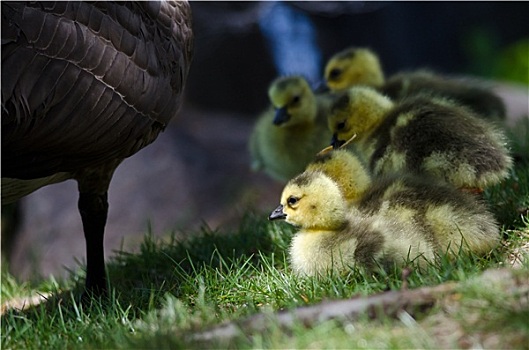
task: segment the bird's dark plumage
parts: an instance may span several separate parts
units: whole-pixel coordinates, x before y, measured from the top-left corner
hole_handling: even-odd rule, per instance
[[[78,181],[80,194],[79,203],[87,244],[87,289],[104,290],[106,286],[102,241],[107,212],[107,190],[114,171],[121,161],[152,142],[178,112],[192,56],[193,39],[190,6],[184,1],[140,2],[3,2],[2,7],[2,199],[4,203],[13,201],[44,185],[72,178]]]
[[[379,89],[379,91],[394,100],[400,100],[424,93],[432,94],[449,98],[458,103],[471,109],[476,115],[488,120],[498,122],[504,121],[506,117],[506,111],[504,103],[501,98],[489,89],[471,81],[459,80],[435,74],[431,72],[421,70],[413,72],[398,73],[389,78]]]

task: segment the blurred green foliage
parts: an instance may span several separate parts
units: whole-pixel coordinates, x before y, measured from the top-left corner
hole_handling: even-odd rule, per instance
[[[461,43],[468,59],[469,63],[468,71],[472,74],[489,78],[523,84],[529,87],[529,37],[521,39],[504,46],[500,45],[500,39],[495,31],[490,27],[476,27],[468,31],[462,38]]]
[[[510,45],[501,50],[497,58],[496,57],[493,73],[494,73],[494,77],[510,81],[521,83],[529,86],[529,38],[525,38]]]

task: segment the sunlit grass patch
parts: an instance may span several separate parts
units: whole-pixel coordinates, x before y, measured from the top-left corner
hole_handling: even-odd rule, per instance
[[[84,279],[83,271],[73,271],[69,279],[61,280],[47,279],[37,283],[19,282],[9,275],[3,265],[0,294],[2,301],[1,344],[4,349],[35,348],[44,349],[79,348],[184,348],[207,347],[256,348],[429,348],[447,347],[522,348],[529,338],[527,292],[529,269],[529,164],[518,163],[507,181],[486,191],[484,198],[502,226],[502,244],[486,256],[463,254],[452,260],[441,253],[438,261],[421,270],[414,266],[394,267],[369,273],[354,267],[346,274],[330,274],[320,277],[299,277],[292,274],[288,259],[288,248],[295,229],[284,223],[269,222],[265,214],[249,213],[235,230],[212,230],[206,227],[195,233],[182,235],[190,238],[181,241],[170,235],[162,239],[147,233],[138,253],[117,252],[108,263],[108,272],[112,287],[109,300],[94,300],[90,303],[79,303]],[[294,312],[301,307],[309,307],[325,302],[372,296],[389,291],[402,291],[439,286],[452,282],[458,286],[454,293],[418,313],[371,319],[366,315],[356,320],[327,320],[307,326],[301,322],[280,328],[275,319],[280,312]],[[195,336],[223,324],[238,327],[249,318],[261,314],[265,315],[265,331],[241,332],[238,336],[221,339],[198,340]],[[505,281],[496,284],[480,277],[499,268],[506,268]],[[45,296],[37,306],[29,306],[30,297]]]

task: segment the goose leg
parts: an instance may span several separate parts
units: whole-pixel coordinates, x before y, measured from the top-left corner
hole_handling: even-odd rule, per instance
[[[107,218],[108,208],[107,191],[102,194],[81,192],[79,196],[78,206],[82,220],[86,245],[87,266],[86,281],[86,291],[99,295],[105,295],[107,292],[107,281],[105,269],[104,252],[104,231]]]
[[[79,193],[78,208],[81,216],[86,244],[87,271],[85,284],[87,293],[104,296],[108,292],[104,255],[104,234],[108,211],[108,190],[114,171],[122,160],[115,160],[100,167],[82,170],[75,175],[78,185]]]

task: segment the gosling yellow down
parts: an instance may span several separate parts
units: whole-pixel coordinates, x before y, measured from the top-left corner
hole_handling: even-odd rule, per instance
[[[324,77],[326,85],[333,91],[342,91],[356,85],[363,85],[378,88],[384,85],[385,78],[379,58],[374,52],[367,48],[363,48],[351,47],[339,52],[331,57],[327,63],[324,70]]]
[[[315,95],[306,80],[299,76],[290,76],[288,77],[281,77],[272,82],[268,92],[272,107],[263,113],[257,121],[249,141],[249,148],[252,161],[252,169],[264,171],[274,179],[285,182],[303,171],[308,163],[314,158],[315,154],[327,145],[331,135],[327,123],[328,109],[331,101],[328,95]]]
[[[412,211],[420,211],[411,215],[425,223],[433,224],[436,220],[442,224],[434,224],[438,228],[442,228],[443,212],[447,208],[444,220],[449,220],[451,208],[456,212],[460,210],[460,218],[453,221],[464,220],[465,215],[472,216],[481,212],[483,227],[476,226],[477,221],[467,227],[465,238],[471,251],[480,254],[488,252],[498,241],[497,226],[494,220],[487,210],[482,200],[471,194],[459,191],[447,184],[442,184],[426,176],[419,177],[409,174],[398,173],[386,176],[371,177],[366,169],[355,154],[345,149],[339,149],[323,154],[319,154],[313,162],[308,165],[307,172],[319,171],[327,176],[336,183],[344,199],[350,207],[357,208],[365,214],[372,215],[381,215],[391,219],[393,215],[404,218]],[[422,212],[425,208],[438,214],[437,219],[434,214],[426,218],[421,218]],[[448,246],[448,240],[441,244],[445,250]],[[404,215],[405,210],[409,213]],[[443,207],[445,203],[449,206]]]
[[[413,96],[396,103],[373,89],[366,87],[352,87],[336,99],[331,108],[328,119],[329,127],[333,133],[332,143],[336,148],[356,134],[356,138],[352,142],[371,172],[376,175],[398,172],[409,172],[415,174],[427,174],[461,188],[480,190],[501,181],[508,176],[512,163],[504,133],[493,124],[476,117],[470,110],[443,98],[423,95]]]
[[[307,164],[306,171],[320,171],[337,183],[341,191],[343,196],[347,203],[353,204],[358,202],[371,185],[371,177],[364,165],[352,150],[341,149],[337,149],[332,151],[318,154],[311,163]]]
[[[446,253],[454,257],[460,250],[479,254],[488,252],[497,245],[499,236],[498,224],[481,203],[476,201],[472,195],[460,192],[449,186],[440,185],[414,177],[392,177],[376,180],[358,203],[352,206],[347,203],[338,185],[321,171],[306,171],[288,182],[283,191],[280,204],[270,215],[270,220],[283,220],[299,228],[292,241],[289,253],[291,266],[295,274],[312,276],[325,275],[331,271],[342,273],[355,266],[368,269],[395,263],[401,265],[414,260],[421,266],[428,261],[434,261],[438,253]]]
[[[472,109],[479,117],[495,121],[503,121],[506,117],[506,110],[502,99],[481,83],[467,79],[452,78],[434,73],[427,70],[421,70],[397,73],[386,80],[378,56],[371,49],[350,47],[332,56],[326,65],[324,73],[324,78],[327,85],[332,91],[342,91],[353,86],[362,85],[372,87],[394,100],[398,100],[425,92],[449,98]]]

